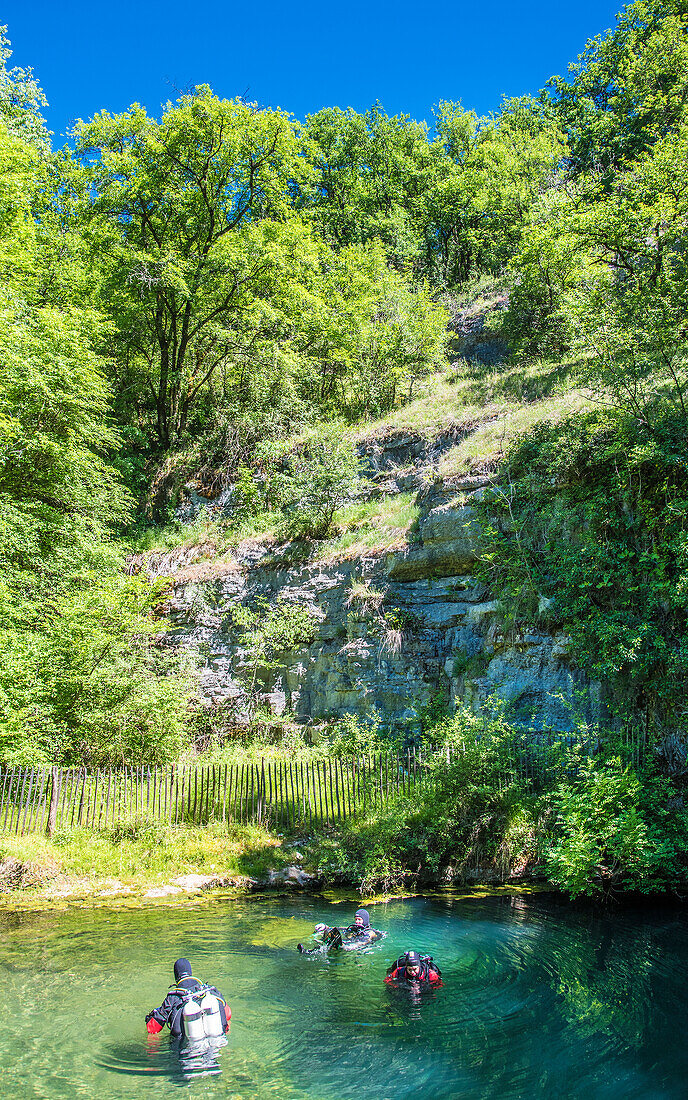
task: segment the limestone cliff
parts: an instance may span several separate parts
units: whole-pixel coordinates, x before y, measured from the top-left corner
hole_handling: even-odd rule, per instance
[[[205,707],[226,708],[240,720],[246,699],[239,681],[247,656],[231,626],[230,609],[238,602],[253,605],[261,597],[299,602],[311,608],[317,623],[314,641],[281,654],[277,668],[258,670],[258,681],[263,699],[276,712],[290,711],[299,721],[320,720],[345,713],[379,714],[384,722],[414,729],[423,710],[437,695],[478,709],[493,692],[509,702],[523,720],[566,727],[571,719],[570,702],[583,699],[586,710],[595,712],[598,692],[575,669],[566,636],[538,631],[507,639],[502,632],[495,604],[473,573],[482,535],[475,513],[476,497],[483,492],[488,480],[476,477],[443,481],[436,474],[437,459],[453,440],[450,432],[431,442],[405,434],[365,445],[372,479],[388,494],[416,487],[420,506],[418,526],[398,547],[373,549],[360,556],[295,562],[292,547],[252,541],[241,544],[233,554],[217,559],[205,546],[150,559],[147,568],[171,577],[165,612],[171,620],[170,643],[195,647],[203,658],[198,687]]]

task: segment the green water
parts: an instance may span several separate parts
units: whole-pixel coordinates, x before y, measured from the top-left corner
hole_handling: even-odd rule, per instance
[[[370,908],[374,925],[388,932],[385,941],[364,953],[301,957],[294,949],[318,921],[349,923],[355,906],[310,898],[238,901],[209,906],[124,912],[86,911],[3,917],[0,961],[4,998],[4,1025],[0,1031],[0,1083],[6,1096],[123,1098],[176,1096],[181,1088],[201,1098],[367,1098],[586,1098],[684,1098],[688,1093],[688,1045],[683,1037],[688,1004],[688,921],[681,911],[614,913],[601,918],[535,897],[464,900],[437,897],[395,901]],[[172,961],[187,954],[199,976],[216,983],[228,998],[234,1015],[227,1045],[218,1053],[216,1074],[182,1062],[167,1033],[149,1038],[142,1023],[146,1011],[160,1003],[170,982]],[[387,964],[410,946],[430,951],[442,965],[445,987],[421,997],[392,991],[382,983]]]

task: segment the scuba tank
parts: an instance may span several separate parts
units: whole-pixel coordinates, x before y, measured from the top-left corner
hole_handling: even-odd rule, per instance
[[[405,968],[407,964],[408,956],[409,952],[404,952],[387,970],[387,975],[391,976],[396,969]],[[441,977],[441,971],[438,965],[434,963],[433,956],[425,954],[420,956],[420,963],[427,969],[430,963],[433,969]]]
[[[192,1042],[200,1041],[206,1038],[219,1037],[223,1035],[223,1030],[219,999],[205,987],[201,987],[201,989],[188,993],[187,998],[182,1008],[180,1022],[182,1032],[185,1038]]]
[[[182,1008],[180,1022],[181,1031],[183,1036],[190,1041],[195,1042],[205,1038],[205,1032],[203,1024],[203,1014],[199,1002],[194,995],[190,994]]]
[[[217,997],[208,990],[203,995],[200,1006],[203,1014],[202,1016],[205,1035],[207,1037],[221,1037],[224,1032],[221,1015],[220,1003]]]

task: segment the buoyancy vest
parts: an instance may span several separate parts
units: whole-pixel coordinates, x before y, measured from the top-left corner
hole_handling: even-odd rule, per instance
[[[441,981],[441,970],[434,962],[431,956],[421,956],[421,964],[420,971],[417,977],[411,978],[406,976],[407,955],[402,955],[397,960],[389,969],[387,973],[390,980],[395,981],[407,981],[415,983],[431,983],[434,977],[436,983]]]
[[[354,924],[343,929],[343,931],[349,941],[356,940],[374,940],[380,937],[381,933],[370,925],[358,926]]]
[[[349,939],[356,939],[367,938],[373,930],[368,926],[358,926],[353,924],[343,930]]]

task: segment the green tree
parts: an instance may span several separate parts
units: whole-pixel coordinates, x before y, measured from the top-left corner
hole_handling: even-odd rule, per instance
[[[568,67],[573,78],[555,77],[550,82],[561,127],[567,133],[570,146],[570,168],[573,175],[591,174],[610,189],[615,174],[649,149],[660,138],[673,131],[683,118],[688,87],[688,38],[686,34],[688,15],[684,0],[638,0],[625,8],[611,32],[589,41],[577,62]]]
[[[564,135],[559,130],[550,107],[541,99],[523,98],[505,100],[499,113],[488,119],[481,119],[457,103],[441,102],[436,117],[437,138],[432,147],[433,171],[427,174],[425,212],[426,265],[428,271],[449,287],[460,286],[481,272],[498,273],[514,254],[531,219],[530,213],[539,196],[549,184],[561,161],[565,147]]]
[[[17,763],[44,763],[57,758],[69,762],[122,760],[126,754],[158,759],[183,733],[189,685],[169,668],[155,648],[142,642],[158,629],[153,618],[155,592],[145,581],[127,579],[114,533],[129,514],[130,502],[110,463],[119,438],[111,423],[111,391],[94,344],[102,332],[102,318],[83,301],[87,279],[76,228],[67,211],[60,211],[60,163],[37,137],[32,87],[14,71],[7,76],[5,51],[0,68],[0,89],[24,80],[22,93],[9,94],[11,126],[6,123],[7,110],[0,111],[0,505],[0,759]]]
[[[425,202],[425,192],[432,159],[426,126],[403,115],[389,117],[378,103],[361,115],[352,109],[327,108],[307,118],[302,135],[306,156],[314,171],[314,179],[301,191],[300,206],[330,241],[337,247],[379,240],[395,266],[405,268],[418,263],[422,246],[421,220]]]
[[[292,346],[295,356],[295,385],[304,398],[322,413],[354,419],[380,415],[394,407],[400,398],[412,392],[414,382],[427,376],[445,362],[447,310],[420,280],[411,285],[404,276],[389,266],[380,242],[365,246],[350,245],[334,253],[327,249],[321,253],[321,262],[310,283],[306,310],[300,308],[293,322]]]
[[[330,532],[336,511],[353,498],[360,489],[359,459],[352,441],[330,432],[309,440],[301,451],[289,457],[288,471],[281,476],[278,487],[278,500],[286,516],[284,527],[285,533],[292,537],[324,538]]]
[[[0,26],[0,117],[10,133],[44,153],[48,152],[50,145],[50,136],[40,110],[47,106],[47,100],[31,69],[16,67],[8,70],[7,63],[12,54],[9,40],[6,36],[7,26]]]
[[[83,184],[94,254],[104,257],[103,303],[116,326],[112,354],[126,376],[118,379],[121,392],[132,383],[134,400],[140,406],[153,399],[157,439],[165,449],[184,432],[193,406],[219,366],[259,338],[264,318],[256,303],[271,296],[274,284],[290,261],[295,243],[287,225],[292,185],[305,172],[293,121],[281,111],[259,110],[245,102],[220,100],[205,85],[167,105],[159,123],[137,105],[117,117],[103,113],[76,128],[77,151],[83,162]]]
[[[280,599],[274,604],[262,598],[254,608],[238,605],[231,610],[231,624],[239,634],[244,654],[244,658],[239,674],[251,713],[256,708],[257,686],[261,680],[279,665],[281,655],[299,645],[309,645],[315,637],[317,618],[307,605]]]
[[[618,175],[612,193],[600,192],[596,201],[580,207],[573,225],[580,247],[588,253],[588,263],[584,275],[572,289],[567,303],[578,346],[589,356],[586,378],[594,391],[606,401],[611,401],[651,426],[661,402],[671,404],[688,425],[688,332],[685,321],[688,310],[688,270],[683,232],[688,211],[688,120],[678,130],[662,137],[628,169]]]

